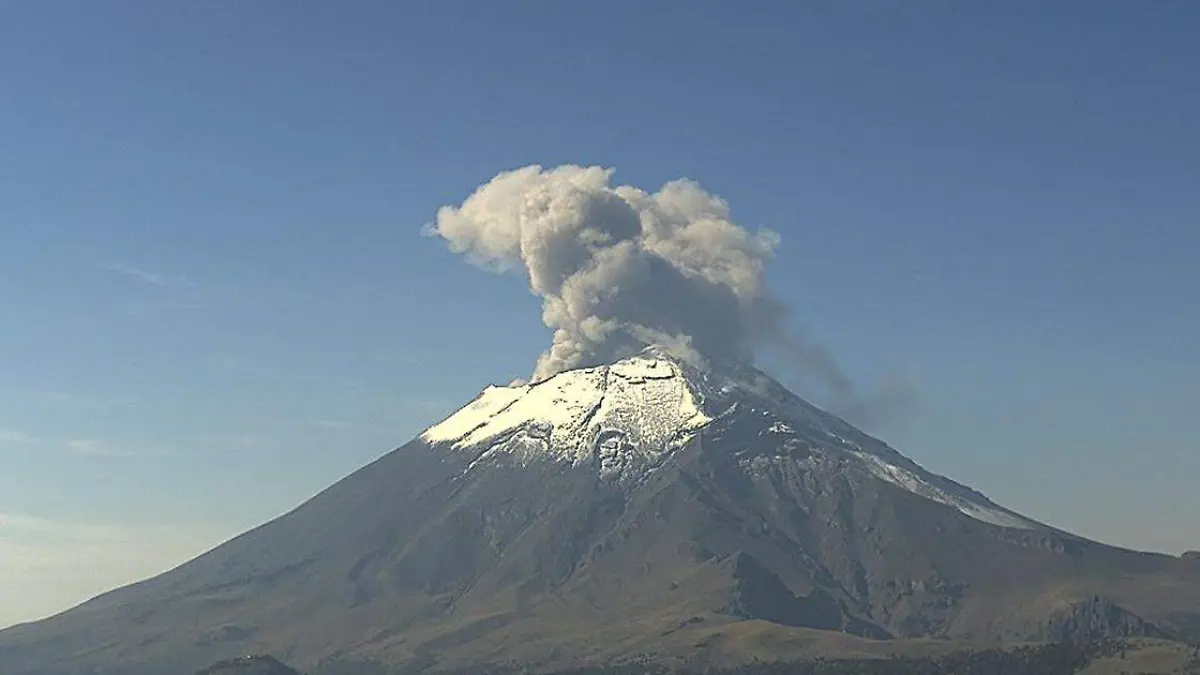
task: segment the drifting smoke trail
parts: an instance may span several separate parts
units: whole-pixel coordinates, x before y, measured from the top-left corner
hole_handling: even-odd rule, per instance
[[[750,232],[733,221],[728,203],[687,180],[672,181],[653,194],[630,186],[610,186],[611,168],[566,166],[549,169],[531,166],[497,175],[458,206],[442,207],[426,233],[444,238],[452,251],[464,254],[472,263],[496,272],[518,270],[527,277],[532,292],[543,300],[543,322],[554,331],[552,345],[539,359],[532,377],[538,381],[563,370],[604,363],[635,353],[648,343],[660,344],[685,358],[706,357],[750,362],[758,346],[773,345],[829,390],[835,412],[859,409],[855,416],[865,416],[870,402],[855,397],[852,383],[827,350],[783,331],[783,306],[765,288],[764,271],[781,239],[769,230]]]

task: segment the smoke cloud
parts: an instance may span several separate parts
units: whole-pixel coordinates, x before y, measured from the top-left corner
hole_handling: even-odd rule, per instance
[[[854,386],[828,350],[783,330],[783,306],[766,289],[764,273],[781,239],[771,230],[750,231],[734,222],[728,203],[689,180],[670,181],[653,194],[631,186],[611,186],[612,169],[569,165],[548,169],[536,165],[498,174],[458,206],[443,206],[425,234],[444,238],[450,249],[491,272],[520,272],[543,303],[542,321],[554,331],[551,346],[539,359],[532,376],[535,381],[568,369],[604,363],[635,353],[647,344],[659,344],[686,359],[752,360],[757,347],[772,345],[828,390],[836,406],[861,416],[871,403],[854,395]]]

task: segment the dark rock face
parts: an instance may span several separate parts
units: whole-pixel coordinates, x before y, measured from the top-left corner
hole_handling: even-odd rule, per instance
[[[734,601],[728,609],[731,613],[748,618],[757,618],[784,625],[829,630],[843,630],[847,618],[842,608],[832,595],[820,588],[813,590],[808,596],[798,597],[775,575],[750,556],[743,553],[733,555]],[[884,632],[876,628],[876,634]]]
[[[750,658],[740,645],[760,640],[780,659],[802,641],[785,639],[805,631],[853,638],[1037,639],[1182,634],[1200,629],[1200,576],[1177,558],[1114,549],[1033,523],[1023,528],[997,526],[968,515],[953,498],[987,506],[986,498],[922,470],[886,446],[811,408],[785,429],[764,405],[736,400],[697,432],[670,439],[672,452],[639,459],[606,435],[585,461],[564,461],[544,454],[545,430],[530,425],[484,447],[456,448],[417,440],[359,470],[293,511],[159,577],[112,592],[52,619],[0,632],[0,660],[4,675],[148,675],[194,671],[217,660],[252,653],[274,653],[309,671],[332,660],[462,668],[481,663],[536,664],[600,660],[654,650],[659,656],[691,655],[699,644],[722,645],[728,659]],[[887,480],[858,450],[886,460],[901,478]],[[721,632],[754,640],[723,643],[713,636]],[[905,488],[904,476],[921,476],[918,488]],[[920,492],[937,489],[941,503]],[[616,459],[622,471],[605,471]]]

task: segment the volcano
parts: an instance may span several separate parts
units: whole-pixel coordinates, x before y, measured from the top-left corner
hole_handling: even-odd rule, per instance
[[[1139,636],[1200,639],[1200,560],[1122,550],[1063,532],[994,503],[978,492],[924,469],[889,446],[802,400],[751,366],[684,359],[654,347],[613,363],[565,372],[529,385],[487,388],[461,410],[293,510],[161,576],[108,593],[53,618],[0,631],[0,670],[6,675],[150,675],[194,671],[220,659],[266,652],[310,673],[363,663],[418,671],[504,664],[549,668],[632,658],[701,658],[713,663],[735,663],[768,654],[773,658],[941,649],[946,645]]]

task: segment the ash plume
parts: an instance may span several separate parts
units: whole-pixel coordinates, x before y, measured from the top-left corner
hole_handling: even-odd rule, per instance
[[[608,362],[636,353],[647,344],[659,344],[683,358],[752,361],[756,348],[771,344],[824,387],[838,408],[861,413],[870,401],[856,398],[849,378],[827,350],[783,330],[783,306],[766,289],[765,270],[781,240],[770,230],[751,231],[734,222],[728,203],[689,180],[673,180],[652,193],[627,185],[612,186],[613,169],[568,165],[548,169],[535,165],[497,174],[458,206],[443,206],[425,234],[445,239],[449,248],[485,270],[522,273],[543,303],[542,320],[554,332],[551,347],[540,356],[531,378],[536,381],[565,370]]]

